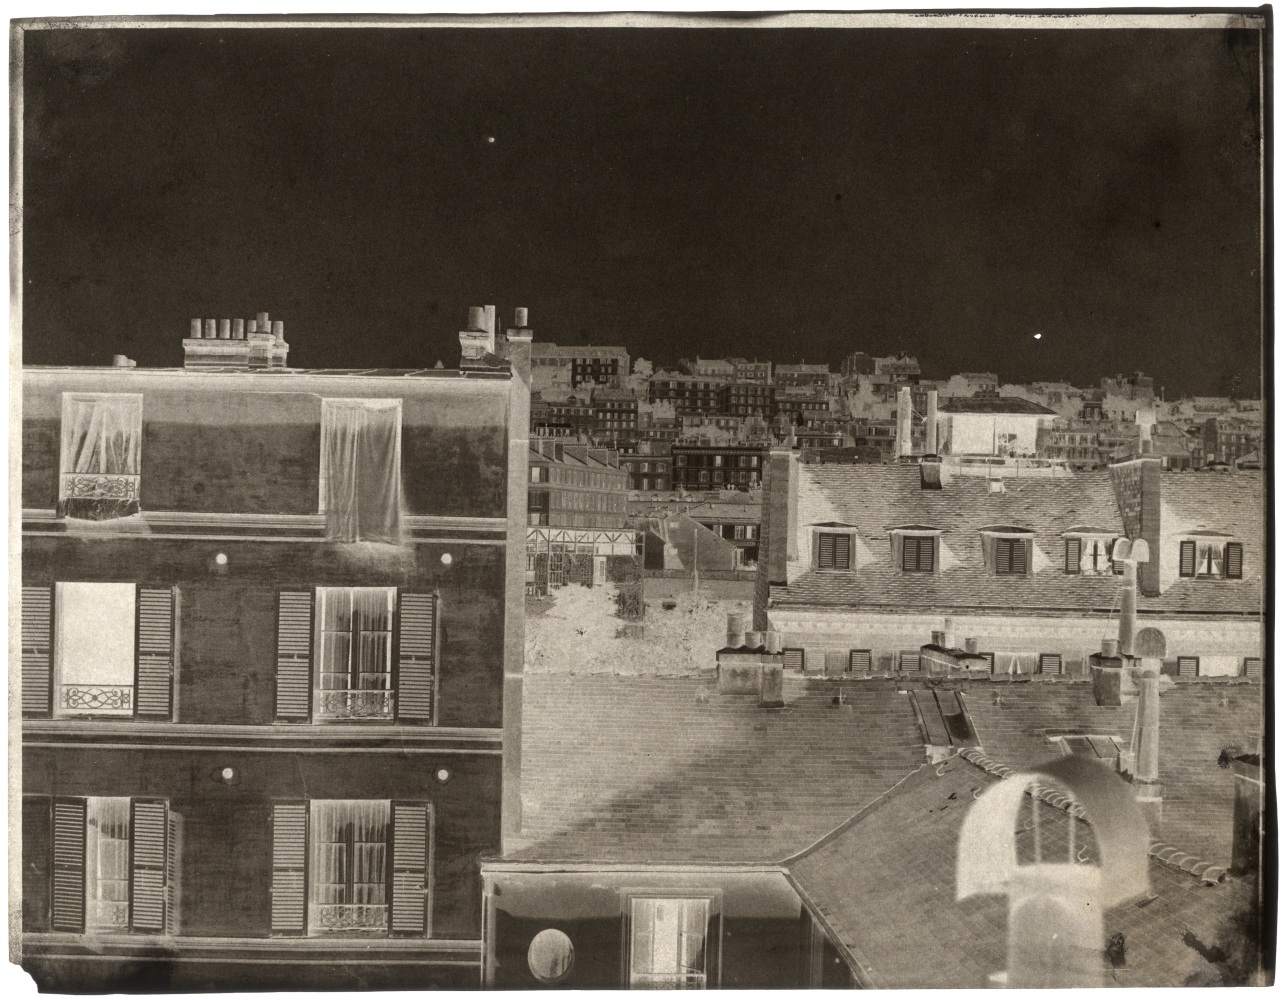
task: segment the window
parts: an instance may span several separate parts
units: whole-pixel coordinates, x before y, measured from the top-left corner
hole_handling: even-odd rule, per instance
[[[1252,678],[1261,678],[1262,674],[1262,658],[1252,658],[1246,657],[1243,662],[1242,672],[1244,676]]]
[[[851,554],[852,540],[851,535],[844,533],[833,533],[823,532],[818,534],[817,565],[819,569],[833,569],[846,570],[851,568]]]
[[[58,931],[95,934],[110,933],[177,934],[179,890],[179,856],[181,852],[181,818],[171,812],[166,801],[118,797],[60,798],[52,799],[52,929]]]
[[[922,536],[908,535],[903,537],[902,544],[902,567],[903,571],[931,572],[934,567],[934,554],[935,538],[931,536]]]
[[[783,649],[783,669],[789,671],[796,671],[800,673],[804,673],[804,650],[800,648]]]
[[[899,669],[903,671],[919,671],[921,668],[920,659],[920,655],[918,651],[904,651],[899,654]]]
[[[867,649],[857,650],[849,650],[847,672],[869,672],[872,668],[872,661],[871,650]]]
[[[400,542],[401,468],[401,401],[397,399],[326,399],[322,401],[320,480],[320,508],[327,518],[327,539],[341,542],[371,541],[395,543]]]
[[[129,718],[164,720],[171,719],[173,678],[177,646],[177,591],[171,588],[140,587],[132,583],[59,583],[52,587],[23,587],[23,712],[29,716]]]
[[[532,466],[530,469],[530,482],[535,483],[549,483],[549,470],[547,466]]]
[[[392,588],[319,588],[313,591],[284,591],[278,594],[276,717],[280,722],[387,721],[418,724],[436,723],[440,604],[436,593],[398,592]]]
[[[1039,672],[1050,674],[1061,674],[1063,671],[1062,655],[1058,654],[1041,654],[1039,658]]]
[[[319,664],[316,715],[320,719],[392,718],[391,666],[392,662],[392,623],[395,592],[393,588],[327,588],[317,588],[317,655]]]
[[[380,800],[313,800],[309,802],[278,802],[273,805],[272,836],[271,926],[273,934],[431,937],[431,872],[433,817],[430,803]]]
[[[997,575],[1024,575],[1027,570],[1027,543],[1025,539],[996,538],[995,571]]]
[[[105,520],[136,514],[139,510],[140,459],[142,430],[142,394],[106,394],[64,393],[62,399],[59,491],[57,512],[59,516],[95,520]]]
[[[707,987],[707,937],[709,926],[710,898],[633,897],[629,901],[629,988],[634,989],[703,989]]]
[[[746,525],[746,538],[751,540],[757,538],[758,526],[756,525]]]
[[[1184,656],[1177,657],[1177,668],[1178,676],[1183,677],[1192,677],[1199,676],[1200,672],[1200,657]]]

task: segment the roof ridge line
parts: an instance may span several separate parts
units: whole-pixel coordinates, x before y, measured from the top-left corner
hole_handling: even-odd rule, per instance
[[[939,762],[928,761],[906,774],[893,785],[871,800],[837,826],[823,835],[807,847],[787,857],[779,863],[784,867],[809,855],[834,840],[886,802],[908,782],[931,769],[935,770],[947,765],[956,754]]]
[[[1227,868],[1204,860],[1156,838],[1151,837],[1148,848],[1148,856],[1155,858],[1163,864],[1199,878],[1203,881],[1215,884],[1224,882],[1230,873]],[[1083,806],[1066,794],[1036,783],[1027,793],[1078,818],[1085,818]],[[959,755],[988,773],[1003,779],[1019,772],[993,760],[979,749],[965,748]]]

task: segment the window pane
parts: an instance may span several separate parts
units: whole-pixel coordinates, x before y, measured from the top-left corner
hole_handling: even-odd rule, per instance
[[[55,665],[58,687],[57,702],[59,714],[132,715],[136,624],[136,586],[131,583],[60,583],[56,585],[55,634]]]
[[[86,799],[86,929],[105,930],[124,930],[128,927],[129,875],[130,799],[126,797],[99,798]]]
[[[353,801],[317,800],[310,803],[310,891],[309,928],[311,933],[358,932],[385,932],[387,927],[386,875],[390,803],[386,800]]]

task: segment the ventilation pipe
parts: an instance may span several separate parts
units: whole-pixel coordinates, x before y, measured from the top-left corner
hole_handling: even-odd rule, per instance
[[[742,612],[730,612],[727,617],[727,648],[736,649],[745,645],[748,616]]]

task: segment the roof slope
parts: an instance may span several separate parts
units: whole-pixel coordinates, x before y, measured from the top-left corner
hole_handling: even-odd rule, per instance
[[[1226,532],[1261,545],[1265,532],[1264,507],[1264,477],[1261,470],[1241,470],[1234,473],[1169,473],[1162,476],[1162,494],[1166,514],[1184,525],[1195,525]]]
[[[772,587],[772,600],[822,605],[930,609],[966,608],[1109,610],[1120,584],[1115,578],[1064,574],[1064,532],[1078,525],[1092,524],[1122,535],[1124,530],[1109,476],[1104,470],[1063,476],[1008,479],[1004,493],[991,493],[984,477],[954,476],[939,490],[922,490],[917,466],[853,465],[799,465],[799,531],[814,523],[837,521],[855,524],[876,559],[850,574],[807,572],[784,587]],[[1032,530],[1036,548],[1047,561],[1030,576],[997,576],[984,566],[982,527],[1010,525]],[[938,573],[904,573],[893,565],[886,528],[917,523],[942,530],[942,543],[954,562],[943,559]]]
[[[918,766],[923,760],[922,740],[908,699],[888,683],[848,686],[847,706],[832,705],[833,684],[787,678],[785,710],[759,709],[753,696],[717,695],[710,679],[697,678],[563,675],[527,675],[523,703],[523,847],[508,857],[554,861],[629,861],[661,863],[777,862],[809,846]]]
[[[1056,415],[1056,411],[1024,398],[1007,396],[1003,397],[956,396],[942,400],[938,410],[943,413],[1027,414],[1032,415]]]
[[[796,885],[828,923],[873,986],[888,988],[976,988],[988,986],[987,976],[1007,966],[1007,900],[997,896],[955,900],[956,850],[962,822],[975,797],[998,780],[981,768],[956,757],[935,768],[929,764],[813,850],[786,863]],[[1226,919],[1251,904],[1251,889],[1235,879],[1212,885],[1152,858],[1149,866],[1153,900],[1121,904],[1105,913],[1106,936],[1121,932],[1125,938],[1125,966],[1105,969],[1104,980],[1110,986],[1180,986],[1195,982],[1207,985],[1216,972],[1195,946],[1217,947]],[[1070,823],[1077,826],[1076,840],[1089,864],[1095,860],[1092,837],[1084,822],[1047,806],[1037,813],[1044,857],[1066,856]],[[1018,859],[1033,860],[1034,829],[1018,833]]]
[[[1224,867],[1230,862],[1234,789],[1230,772],[1218,764],[1221,752],[1228,747],[1249,748],[1255,735],[1263,733],[1263,686],[1235,679],[1212,681],[1181,681],[1162,694],[1160,702],[1160,779],[1165,788],[1160,838]],[[965,699],[984,753],[999,763],[1015,768],[1059,754],[1048,742],[1049,735],[1075,732],[1118,737],[1127,749],[1131,739],[1136,706],[1100,707],[1095,704],[1091,682],[1051,683],[1029,682],[995,685]]]

